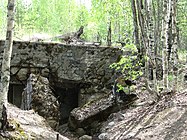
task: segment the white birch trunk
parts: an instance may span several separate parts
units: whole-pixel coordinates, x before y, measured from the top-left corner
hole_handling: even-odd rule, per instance
[[[176,2],[177,4],[176,0],[172,0],[172,32],[173,42],[171,50],[171,57],[172,61],[173,69],[172,68],[174,78],[172,83],[173,85],[173,90],[174,92],[177,91],[178,87],[178,70],[177,66],[178,62],[177,50],[178,46],[177,36],[177,32],[176,17]]]
[[[163,48],[162,57],[163,61],[162,59],[163,63],[163,85],[167,90],[168,88],[168,55],[167,51],[168,47],[168,37],[169,21],[171,6],[171,0],[164,0],[163,7],[163,13],[162,28],[162,38]]]
[[[8,0],[7,12],[7,30],[5,43],[4,50],[2,65],[1,74],[0,91],[0,112],[1,110],[0,117],[1,119],[0,124],[0,128],[4,130],[6,126],[6,122],[7,116],[6,117],[7,100],[7,96],[9,87],[10,75],[10,63],[12,51],[13,37],[14,19],[15,4],[15,0]]]
[[[153,21],[153,17],[152,0],[148,0],[147,7],[148,13],[147,17],[148,25],[148,30],[147,35],[148,33],[147,37],[148,35],[148,45],[149,45],[148,47],[150,59],[149,59],[152,66],[153,74],[153,82],[154,90],[157,91],[157,85],[156,70],[156,62],[155,49],[156,45],[155,47],[154,32],[155,32],[154,29],[155,26]]]

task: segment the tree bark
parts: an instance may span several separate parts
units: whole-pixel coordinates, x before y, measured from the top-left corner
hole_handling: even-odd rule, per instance
[[[0,128],[3,130],[5,130],[7,125],[7,96],[9,87],[10,75],[10,63],[12,51],[13,37],[14,19],[15,4],[15,0],[8,0],[7,12],[7,30],[5,43],[4,50],[2,65],[1,74],[0,92],[0,112],[1,110],[0,117],[1,121],[0,122]]]
[[[133,16],[134,31],[135,45],[137,46],[138,52],[138,53],[140,57],[140,59],[142,54],[140,53],[142,53],[140,47],[140,43],[139,39],[140,41],[139,32],[138,21],[137,16],[137,12],[136,7],[135,0],[131,0],[131,5]]]
[[[146,45],[147,40],[146,33],[145,18],[143,11],[145,11],[143,4],[143,1],[141,0],[136,0],[137,11],[138,13],[137,12],[138,17],[138,21],[140,29],[140,33],[139,37],[141,41],[138,42],[141,44],[138,44],[142,47],[140,47],[141,55],[142,55],[140,59],[144,58],[143,57],[146,53],[146,49],[147,43]]]
[[[162,27],[162,37],[163,49],[162,53],[163,65],[163,85],[167,90],[168,88],[168,52],[167,54],[168,50],[168,39],[169,35],[168,37],[169,21],[170,14],[171,10],[170,12],[171,8],[170,9],[171,5],[171,0],[164,0],[163,7],[163,12]]]
[[[107,46],[111,46],[112,44],[111,40],[112,36],[111,23],[111,21],[109,21],[108,28],[107,41]]]
[[[172,15],[171,13],[172,17],[172,41],[171,54],[172,66],[173,64],[172,69],[174,78],[173,81],[173,90],[174,92],[177,91],[178,87],[178,70],[177,66],[178,62],[178,57],[177,53],[178,43],[177,34],[178,34],[177,30],[176,17],[176,12],[177,12],[176,8],[177,0],[172,0],[172,7],[171,5],[172,9],[171,7],[172,11]]]
[[[154,31],[155,27],[154,29],[155,26],[153,20],[153,10],[152,6],[153,4],[152,0],[149,0],[148,4],[147,5],[147,11],[148,9],[147,13],[148,29],[148,43],[149,47],[148,45],[148,50],[150,58],[149,61],[150,59],[150,63],[148,64],[151,64],[151,69],[153,72],[153,80],[154,90],[157,91],[157,85],[156,70],[156,61],[155,46],[156,48],[155,43],[154,37],[155,29]]]

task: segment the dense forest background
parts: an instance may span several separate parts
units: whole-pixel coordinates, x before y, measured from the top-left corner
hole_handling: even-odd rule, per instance
[[[31,35],[34,33],[46,33],[50,35],[56,35],[74,31],[78,29],[81,25],[85,26],[84,34],[83,36],[85,40],[99,41],[99,40],[106,44],[107,36],[108,29],[111,23],[112,43],[114,44],[118,41],[124,41],[128,39],[132,40],[134,31],[132,7],[131,4],[132,0],[17,0],[16,6],[15,25],[15,37],[19,37]],[[180,48],[186,48],[187,36],[187,27],[186,29],[187,21],[187,12],[186,14],[187,6],[187,1],[183,0],[179,0],[177,4],[177,26],[180,32]],[[1,0],[0,5],[0,30],[1,34],[0,37],[3,38],[5,37],[6,27],[6,12],[7,0]],[[162,2],[158,1],[154,3],[153,8],[155,7],[155,11],[157,15],[157,5]]]
[[[90,0],[85,1],[81,0],[31,0],[33,1],[25,0],[26,1],[21,0],[17,0],[15,21],[16,23],[15,32],[15,36],[21,36],[24,34],[43,33],[47,33],[53,35],[61,34],[74,31],[81,26],[85,26],[84,38],[88,40],[94,40],[99,39],[105,42],[107,34],[107,28],[110,21],[112,28],[112,40],[114,41],[121,40],[124,36],[132,34],[132,15],[130,3],[128,0],[124,1],[120,0],[109,0],[111,1],[105,0],[106,1],[94,0],[90,1]],[[1,17],[0,21],[1,33],[2,31],[1,37],[5,37],[6,21],[6,6],[7,0],[2,0],[0,6],[0,10]]]

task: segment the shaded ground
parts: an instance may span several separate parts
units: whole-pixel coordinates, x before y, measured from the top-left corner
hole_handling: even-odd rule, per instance
[[[107,121],[98,124],[95,126],[99,126],[99,132],[92,137],[93,140],[156,140],[187,140],[187,87],[184,86],[182,91],[174,95],[172,94],[167,94],[161,97],[160,101],[151,105],[149,94],[145,89],[143,84],[138,86],[135,91],[139,97],[139,98],[135,103],[124,110],[118,111],[120,112],[113,113],[108,117]],[[15,129],[14,131],[10,131],[11,136],[15,138],[26,139],[36,139],[55,140],[58,134],[48,126],[44,119],[37,114],[32,110],[28,111],[24,111],[12,105],[8,105],[8,112],[9,120]],[[68,130],[67,124],[63,124],[61,131],[60,140],[78,140],[80,136],[76,135]]]
[[[131,139],[138,140],[177,140],[175,139],[182,140],[187,140],[187,87],[186,89],[175,95],[168,94],[163,96],[159,102],[152,105],[149,105],[146,101],[146,95],[142,96],[139,101],[138,101],[132,106],[128,109],[112,114],[108,119],[103,125],[101,129],[101,134],[97,137],[104,140],[126,140],[124,139],[133,140]]]
[[[177,140],[175,139],[182,140],[187,140],[187,86],[185,83],[183,86],[183,90],[182,90],[176,94],[170,93],[166,93],[168,94],[163,93],[161,98],[158,103],[153,103],[150,94],[145,89],[143,81],[136,88],[133,92],[139,96],[139,99],[134,102],[134,104],[125,109],[121,109],[119,112],[113,113],[108,117],[107,121],[103,122],[98,122],[94,130],[99,129],[95,134],[91,133],[93,128],[89,127],[91,129],[89,135],[93,135],[92,140]],[[72,133],[66,129],[63,135],[67,136]],[[78,136],[73,136],[69,139],[78,140]]]

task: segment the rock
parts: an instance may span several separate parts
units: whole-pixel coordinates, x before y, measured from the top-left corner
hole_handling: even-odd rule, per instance
[[[113,122],[108,123],[109,128],[110,127],[116,124],[114,123],[116,122],[111,121]]]
[[[92,127],[90,128],[96,128],[100,125],[99,121],[96,121],[92,122],[90,126]]]
[[[99,140],[108,140],[109,138],[107,133],[102,133],[98,136]]]
[[[0,140],[9,140],[9,138],[5,138],[2,136],[0,136]]]
[[[89,134],[93,136],[95,134],[100,132],[101,122],[97,121],[95,121],[91,123],[89,129],[85,129],[87,130],[87,134]]]
[[[10,126],[14,125],[14,130],[7,131],[9,135],[10,135],[8,139],[12,139],[13,140],[17,139],[28,140],[56,140],[58,132],[54,131],[48,124],[45,119],[36,113],[32,110],[22,110],[13,105],[9,104],[8,105],[8,121]],[[68,138],[59,134],[59,140],[69,140]],[[7,140],[5,139],[0,136],[0,140]]]
[[[56,120],[48,119],[46,120],[51,127],[56,129],[58,125],[58,122]]]
[[[80,137],[79,140],[92,140],[92,136],[84,135]]]
[[[24,68],[22,68],[22,70],[21,68],[17,74],[18,79],[21,81],[28,79],[27,78],[28,69]]]
[[[59,126],[57,131],[61,134],[64,134],[67,130],[68,128],[67,123]]]
[[[110,95],[103,95],[103,96],[97,99],[91,101],[84,105],[84,106],[76,108],[75,109],[71,111],[69,118],[68,125],[71,130],[75,130],[80,127],[90,126],[94,121],[102,121],[106,119],[111,113],[116,112],[120,109],[119,108],[117,104],[115,102],[111,97]],[[123,105],[125,107],[130,104],[134,102],[133,101],[137,99],[137,96],[132,97],[134,98],[129,98],[129,100],[126,100]],[[131,94],[134,95],[136,94]]]
[[[16,74],[19,70],[19,68],[11,67],[10,71],[12,75],[13,73],[13,75]]]
[[[51,127],[55,129],[58,127],[60,115],[59,106],[59,104],[56,97],[53,94],[50,88],[49,87],[49,83],[48,79],[38,75],[32,74],[31,74],[27,83],[27,86],[24,92],[23,93],[24,97],[22,102],[22,106],[25,106],[25,103],[28,101],[27,90],[30,89],[31,95],[31,108],[40,115],[44,117],[48,122]],[[31,81],[30,85],[28,84],[30,80],[30,83]]]
[[[187,101],[187,91],[185,88],[185,90],[172,96],[167,94],[163,95],[157,103],[149,105],[150,104],[142,104],[141,106],[137,106],[133,104],[134,106],[125,110],[121,110],[120,113],[126,115],[123,115],[123,119],[116,119],[120,112],[114,114],[109,117],[108,116],[107,122],[103,122],[102,127],[101,126],[99,138],[104,139],[106,135],[107,139],[108,140],[127,140],[125,139],[132,140],[153,140],[178,139],[183,140],[187,139],[187,117],[186,119],[187,111],[186,107]],[[113,123],[114,121],[114,125],[110,125],[110,123]],[[144,100],[142,97],[138,99]],[[144,95],[146,94],[142,95],[141,96],[146,96]]]
[[[41,75],[44,77],[48,77],[49,75],[49,69],[48,68],[44,68],[43,70],[42,68]]]
[[[82,136],[86,134],[85,130],[82,128],[78,128],[76,131],[76,132],[78,136]]]
[[[89,94],[94,94],[99,91],[106,86],[109,90],[114,76],[114,71],[108,66],[117,61],[120,55],[122,55],[122,51],[118,48],[111,48],[102,46],[100,47],[81,45],[67,45],[60,43],[35,42],[33,41],[49,40],[50,36],[44,33],[29,35],[24,39],[24,37],[21,39],[28,41],[14,41],[13,46],[12,58],[11,63],[11,79],[12,83],[19,82],[21,83],[25,81],[30,73],[39,74],[46,77],[49,77],[52,86],[56,86],[56,82],[62,87],[64,80],[68,82],[68,86],[72,86],[75,82],[79,86],[79,83],[89,84],[93,87],[91,91],[88,86],[83,88]],[[3,52],[4,41],[0,41],[0,52]],[[83,96],[86,96],[85,92],[78,93]],[[82,100],[80,99],[77,104],[81,104]],[[0,56],[0,62],[2,59],[3,53]],[[77,32],[75,35],[78,36]]]

